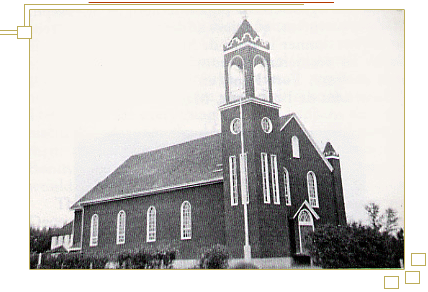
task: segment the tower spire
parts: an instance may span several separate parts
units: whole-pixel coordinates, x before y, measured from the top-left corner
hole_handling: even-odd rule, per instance
[[[234,48],[239,45],[243,43],[248,42],[252,43],[264,49],[270,50],[269,43],[260,38],[258,34],[251,25],[247,19],[246,12],[243,18],[243,20],[240,26],[232,38],[228,43],[223,46],[224,52]]]

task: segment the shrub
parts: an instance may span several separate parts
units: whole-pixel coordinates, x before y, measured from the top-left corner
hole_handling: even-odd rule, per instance
[[[164,250],[166,249],[159,250],[139,249],[138,249],[138,250],[122,252],[118,254],[117,259],[120,267],[127,269],[163,269],[161,268],[167,269],[172,267],[172,264],[176,257],[177,250]]]
[[[31,253],[30,256],[30,269],[36,269],[37,267],[39,254],[35,253]]]
[[[108,257],[104,255],[88,255],[77,253],[70,253],[68,254],[60,254],[56,255],[48,254],[44,254],[42,257],[42,263],[40,268],[45,269],[103,269],[108,260]]]
[[[361,224],[354,223],[346,226],[336,226],[328,225],[317,228],[311,237],[312,239],[310,246],[311,254],[315,264],[325,268],[400,268],[399,259],[404,256],[401,247],[405,242],[385,232],[380,232],[375,228],[361,225]]]
[[[251,263],[245,262],[241,262],[239,263],[238,263],[232,267],[230,268],[233,269],[260,269],[257,266]]]
[[[85,254],[79,253],[57,254],[42,254],[42,260],[41,269],[105,269],[108,262],[116,263],[111,266],[117,267],[118,266],[125,269],[154,269],[171,268],[174,260],[175,260],[177,251],[172,249],[148,250],[150,249],[140,249],[138,250],[126,251],[118,253],[102,254]],[[37,268],[38,255],[36,254],[30,256],[30,268],[34,269]]]
[[[199,264],[199,268],[202,269],[224,269],[228,268],[228,265],[229,253],[224,245],[217,244],[212,247],[206,250],[202,253],[201,258]]]
[[[45,252],[49,250],[51,245],[51,234],[53,230],[54,229],[44,228],[39,228],[32,226],[30,226],[30,252],[33,253],[41,253]]]

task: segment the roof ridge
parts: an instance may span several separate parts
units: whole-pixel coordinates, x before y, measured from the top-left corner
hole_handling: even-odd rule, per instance
[[[162,188],[172,184],[176,185],[187,184],[193,182],[186,173],[183,174],[180,170],[191,165],[191,172],[196,174],[195,181],[204,181],[216,179],[222,174],[213,173],[207,169],[210,169],[210,164],[221,162],[221,147],[218,147],[221,142],[221,133],[216,133],[180,143],[137,154],[131,156],[109,174],[109,175],[99,182],[75,203],[71,208],[77,208],[82,202],[102,199],[126,193],[130,193],[145,192],[149,190]],[[196,162],[188,157],[198,156],[201,160]],[[170,174],[165,177],[159,174],[166,171]],[[118,180],[121,180],[120,185]]]
[[[217,134],[213,134],[190,140],[176,144],[174,144],[160,148],[155,149],[147,151],[148,152],[143,152],[136,154],[130,156],[127,160],[128,160],[133,157],[139,156],[145,154],[151,153],[159,151],[173,147],[182,146],[196,141],[205,139],[219,135],[221,135],[221,133],[215,133]]]

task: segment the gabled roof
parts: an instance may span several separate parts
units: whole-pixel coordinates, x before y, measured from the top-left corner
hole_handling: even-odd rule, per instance
[[[280,118],[281,123],[282,126],[280,127],[280,131],[284,130],[284,129],[289,122],[294,118],[297,123],[311,143],[319,155],[331,172],[333,171],[333,168],[321,151],[317,144],[316,145],[315,141],[303,125],[303,124],[294,112],[290,114]],[[283,125],[282,122],[283,122],[285,123]]]
[[[315,219],[319,220],[320,218],[319,216],[306,200],[305,200],[299,208],[295,213],[295,215],[293,217],[294,220],[298,215],[302,208],[305,207],[310,211],[315,218]]]
[[[132,156],[128,159],[102,181],[95,186],[71,207],[73,209],[79,209],[82,205],[146,195],[174,190],[189,187],[222,182],[223,178],[222,166],[221,133],[220,133],[187,142]],[[294,113],[280,117],[281,131],[291,119],[297,116]]]
[[[102,181],[93,188],[71,207],[73,209],[79,208],[79,206],[86,203],[90,203],[141,195],[158,191],[165,191],[169,189],[188,186],[192,184],[198,184],[209,183],[222,180],[223,174],[217,165],[222,163],[221,150],[221,133],[209,136],[180,144],[132,156]]]
[[[71,221],[60,228],[55,230],[51,233],[52,235],[53,236],[68,235],[72,234],[73,228],[73,221],[75,220],[73,220]]]
[[[280,129],[282,130],[285,126],[291,119],[295,113],[291,113],[284,116],[281,116],[280,119],[280,125],[281,125]]]

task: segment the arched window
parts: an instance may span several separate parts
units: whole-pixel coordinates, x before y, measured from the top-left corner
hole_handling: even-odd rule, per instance
[[[286,168],[284,168],[284,181],[285,199],[286,205],[290,206],[291,204],[290,184],[289,179],[289,174]]]
[[[156,241],[156,210],[154,206],[151,206],[147,211],[147,242],[152,242]]]
[[[264,203],[270,203],[270,193],[268,167],[268,158],[267,153],[261,153],[261,163],[262,177],[263,193],[264,199]]]
[[[184,201],[181,206],[181,239],[191,239],[192,233],[191,211],[191,205],[188,201]]]
[[[272,154],[271,155],[271,168],[272,180],[272,184],[273,198],[274,204],[280,204],[279,188],[278,177],[277,158],[277,156]]]
[[[229,101],[237,100],[245,96],[245,90],[244,67],[244,63],[242,57],[236,55],[230,62],[228,67],[229,89]]]
[[[291,140],[292,144],[292,150],[293,158],[300,158],[299,141],[297,137],[298,136],[292,136]]]
[[[268,82],[267,65],[266,61],[262,56],[258,55],[253,60],[254,82],[255,97],[260,99],[269,100],[269,89]]]
[[[317,188],[317,183],[315,173],[311,171],[310,170],[307,174],[307,181],[309,200],[309,204],[313,207],[314,207],[318,208],[319,206]]]
[[[125,211],[122,210],[118,213],[117,218],[117,239],[116,243],[119,244],[124,244],[125,242],[125,238],[126,220],[126,215]]]
[[[308,246],[310,238],[310,233],[314,231],[314,227],[312,215],[306,210],[304,208],[300,213],[298,219],[299,231],[300,253],[305,254],[309,253]]]
[[[90,246],[97,246],[98,244],[98,225],[99,221],[98,216],[97,214],[94,214],[91,219],[90,238]]]
[[[306,210],[302,210],[299,215],[298,219],[299,225],[308,225],[313,227],[313,220],[311,214]]]

